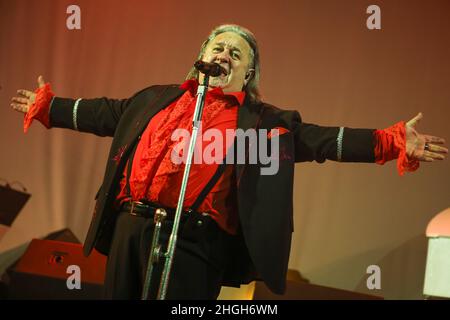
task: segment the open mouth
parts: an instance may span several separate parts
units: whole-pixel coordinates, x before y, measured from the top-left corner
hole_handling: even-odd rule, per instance
[[[228,64],[224,63],[218,63],[222,68],[224,72],[218,77],[227,76],[230,72],[230,66]]]
[[[221,66],[224,68],[225,72],[226,73],[221,74],[226,76],[230,73],[229,66],[223,67],[225,66]]]
[[[228,74],[227,70],[223,70],[226,72],[219,74],[221,75],[219,75],[215,77],[211,77],[213,78],[220,79],[222,80],[227,78],[229,74]]]

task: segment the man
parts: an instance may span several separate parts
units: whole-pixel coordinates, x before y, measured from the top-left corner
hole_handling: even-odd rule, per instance
[[[221,284],[238,285],[258,278],[264,280],[270,289],[278,294],[284,292],[293,222],[293,182],[295,162],[310,161],[376,162],[381,164],[396,158],[401,173],[417,169],[419,161],[443,160],[447,149],[438,145],[444,142],[441,138],[419,134],[414,128],[421,117],[421,113],[406,124],[401,122],[386,130],[356,129],[319,126],[302,122],[299,112],[282,110],[261,101],[259,91],[259,50],[253,34],[246,29],[235,25],[223,25],[215,28],[200,49],[199,59],[220,64],[226,70],[221,75],[210,79],[210,90],[207,95],[202,123],[203,131],[215,129],[223,133],[231,129],[244,129],[267,130],[266,140],[277,139],[279,167],[275,175],[262,175],[263,162],[249,163],[248,158],[253,149],[248,146],[245,163],[223,166],[216,164],[194,164],[191,171],[172,273],[167,298],[172,299],[215,299],[219,293]],[[169,213],[162,231],[163,244],[167,242],[181,181],[183,166],[174,164],[172,156],[177,144],[170,138],[176,128],[190,129],[197,85],[203,81],[204,75],[192,69],[183,85],[155,86],[147,88],[124,100],[98,99],[69,99],[54,97],[42,76],[38,78],[39,88],[36,93],[26,90],[19,90],[20,97],[13,98],[12,108],[25,113],[25,131],[34,117],[48,127],[60,127],[114,137],[102,185],[98,193],[94,214],[84,246],[86,256],[95,248],[109,257],[105,282],[107,298],[140,298],[153,229],[153,216],[157,208],[165,208]],[[222,150],[225,155],[233,145],[224,143]],[[157,294],[155,280],[150,295]],[[154,273],[161,273],[161,262]]]

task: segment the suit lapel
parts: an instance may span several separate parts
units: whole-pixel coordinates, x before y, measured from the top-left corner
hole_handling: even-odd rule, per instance
[[[244,104],[239,108],[238,115],[237,128],[245,131],[251,128],[254,129],[258,129],[264,107],[263,103],[257,104],[251,104],[246,97]],[[246,164],[248,161],[248,154],[249,148],[246,144],[245,152],[246,152],[245,160],[245,164],[236,164],[236,180],[239,187],[239,182]]]

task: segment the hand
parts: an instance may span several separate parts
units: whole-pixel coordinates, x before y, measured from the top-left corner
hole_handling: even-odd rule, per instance
[[[417,160],[422,161],[431,162],[435,160],[442,160],[446,158],[444,154],[448,153],[448,149],[438,145],[445,143],[445,140],[442,138],[434,136],[422,134],[416,131],[416,127],[419,122],[423,117],[422,113],[420,113],[412,119],[406,123],[405,129],[406,141],[406,151],[408,158]]]
[[[27,113],[31,105],[35,102],[36,94],[32,91],[21,89],[16,92],[20,95],[12,98],[11,107],[18,112]],[[37,80],[38,86],[40,88],[44,87],[45,83],[43,77],[39,76]]]

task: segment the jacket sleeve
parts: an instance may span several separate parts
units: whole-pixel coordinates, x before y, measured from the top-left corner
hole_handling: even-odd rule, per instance
[[[65,128],[91,133],[101,136],[113,136],[116,128],[121,116],[129,105],[133,98],[120,100],[104,98],[88,99],[76,99],[55,97],[52,102],[50,109],[50,123],[52,127]]]
[[[329,160],[345,162],[374,162],[374,146],[375,148],[374,133],[375,129],[362,129],[343,127],[329,127],[306,123],[303,122],[299,113],[295,110],[292,121],[295,147],[295,162],[312,161],[316,161],[321,163],[328,159]]]

